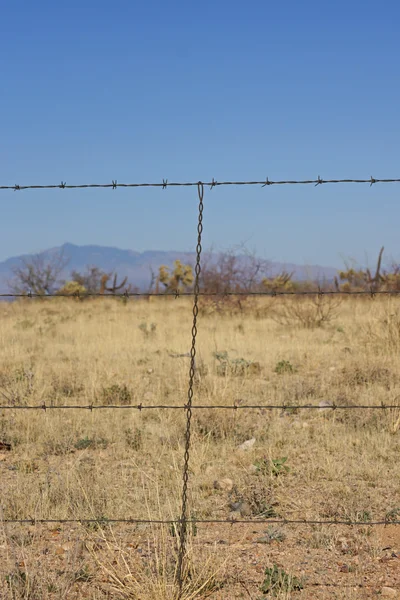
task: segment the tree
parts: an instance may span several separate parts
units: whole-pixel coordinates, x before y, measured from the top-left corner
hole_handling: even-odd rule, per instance
[[[218,254],[208,253],[203,259],[201,273],[201,285],[202,291],[214,293],[233,292],[250,292],[255,291],[259,288],[261,281],[270,267],[269,261],[257,257],[254,252],[250,252],[242,245],[238,247]],[[237,254],[238,249],[242,254]]]
[[[77,271],[71,271],[71,279],[81,286],[84,287],[87,293],[91,294],[100,292],[102,284],[102,280],[105,275],[108,276],[104,271],[96,266],[87,266],[85,271],[81,273]]]
[[[62,251],[60,252],[43,252],[30,257],[21,259],[20,264],[13,268],[14,279],[8,284],[14,294],[27,294],[31,293],[45,296],[54,293],[62,283],[60,277],[68,262]]]

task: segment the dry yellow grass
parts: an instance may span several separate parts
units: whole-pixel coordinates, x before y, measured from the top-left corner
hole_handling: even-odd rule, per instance
[[[307,300],[263,299],[234,312],[217,312],[208,306],[200,313],[197,345],[199,373],[193,403],[202,405],[277,404],[289,407],[283,410],[194,410],[190,470],[190,512],[198,518],[226,518],[230,516],[261,519],[273,515],[289,519],[365,520],[364,527],[282,526],[265,534],[268,525],[201,526],[189,537],[191,573],[183,596],[186,600],[208,594],[213,598],[259,598],[264,569],[275,562],[287,572],[304,580],[304,591],[281,590],[277,597],[338,598],[370,598],[375,590],[400,584],[399,572],[382,560],[385,545],[400,551],[400,541],[393,530],[368,526],[369,521],[400,517],[399,477],[400,375],[400,305],[397,298],[345,299],[331,322],[318,329],[300,327],[295,317],[286,326],[277,322],[276,311],[297,301],[304,311],[310,310]],[[105,518],[169,519],[179,517],[183,459],[185,414],[183,410],[58,410],[38,411],[0,410],[0,441],[12,443],[12,451],[0,454],[2,519],[102,518],[99,526],[20,526],[3,523],[0,542],[1,598],[128,598],[145,600],[177,598],[174,576],[175,537],[169,527],[108,525]],[[187,398],[189,358],[170,356],[189,352],[191,341],[191,301],[165,299],[156,302],[107,300],[82,302],[62,299],[39,302],[28,301],[0,305],[0,405],[141,404],[183,405]],[[399,404],[399,410],[296,410],[296,406],[327,401],[346,406],[354,405]],[[284,457],[289,471],[272,472],[270,461]],[[249,451],[241,451],[238,446],[253,437],[257,440]],[[348,587],[315,585],[335,582]]]

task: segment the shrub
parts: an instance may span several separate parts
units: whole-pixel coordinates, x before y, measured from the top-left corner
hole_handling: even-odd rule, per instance
[[[296,370],[290,362],[286,360],[282,360],[277,363],[277,364],[274,370],[276,374],[293,373],[296,371]]]
[[[287,457],[281,457],[276,459],[270,459],[264,458],[259,460],[255,462],[256,471],[262,473],[266,474],[270,474],[276,476],[288,473],[291,469],[285,464],[287,461]]]
[[[146,322],[143,322],[138,326],[146,338],[148,338],[152,336],[156,333],[156,329],[157,325],[155,323],[151,323],[149,326]]]
[[[295,325],[309,329],[318,328],[333,321],[337,316],[339,308],[343,299],[324,294],[317,294],[313,296],[288,299],[277,305],[271,315],[274,321],[282,325],[289,326]]]
[[[87,292],[86,288],[82,285],[75,281],[69,281],[61,288],[57,292],[57,294],[80,298],[80,299],[85,296]]]
[[[243,358],[231,359],[227,352],[216,352],[212,355],[217,359],[219,363],[217,367],[217,374],[221,376],[234,375],[234,376],[253,375],[258,375],[261,371],[260,363],[255,361],[250,361]]]
[[[120,385],[118,384],[112,384],[111,386],[103,388],[101,394],[101,402],[108,405],[130,405],[132,400],[132,393],[125,384]]]
[[[271,593],[275,596],[282,592],[286,593],[291,591],[303,589],[303,585],[299,579],[286,573],[283,569],[274,564],[272,568],[265,568],[265,578],[260,590],[265,594],[269,594]]]

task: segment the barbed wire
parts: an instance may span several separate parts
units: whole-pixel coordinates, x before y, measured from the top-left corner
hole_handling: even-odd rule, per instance
[[[11,185],[1,185],[0,190],[7,190],[20,191],[30,189],[35,189],[39,190],[48,189],[77,189],[100,188],[110,189],[125,188],[144,188],[149,187],[166,189],[168,187],[191,187],[200,185],[207,186],[211,189],[215,187],[226,186],[260,186],[265,187],[273,185],[312,185],[316,186],[324,184],[343,184],[347,183],[368,184],[372,185],[378,183],[400,183],[400,178],[375,178],[371,176],[367,179],[359,179],[355,178],[347,179],[324,179],[318,176],[317,179],[295,180],[269,180],[268,176],[264,180],[241,181],[218,181],[213,178],[211,181],[205,182],[200,181],[192,182],[169,182],[168,179],[163,179],[162,182],[146,183],[120,183],[116,180],[103,184],[98,183],[76,184],[68,184],[62,180],[60,184],[22,185],[17,184]]]
[[[377,295],[391,295],[396,296],[400,295],[400,290],[373,290],[375,289],[350,291],[338,290],[328,290],[319,289],[315,290],[295,291],[217,291],[210,292],[206,291],[199,291],[197,295],[204,297],[250,297],[265,296],[269,297],[292,296],[366,296],[374,297]],[[80,299],[91,298],[116,299],[114,298],[127,299],[137,297],[173,297],[177,299],[181,297],[194,297],[194,291],[183,291],[175,290],[171,292],[126,292],[119,294],[103,294],[99,292],[83,293],[59,293],[41,294],[32,292],[22,293],[0,293],[0,298],[18,298],[31,299],[38,298],[42,299],[51,298],[76,298]]]
[[[216,410],[232,410],[236,411],[241,410],[272,410],[293,411],[305,409],[323,411],[334,410],[379,410],[400,409],[400,404],[385,404],[385,403],[369,405],[339,405],[332,403],[325,405],[297,405],[279,404],[275,405],[265,404],[255,404],[251,405],[245,404],[213,405],[192,405],[190,410],[205,410],[209,409]],[[93,404],[87,405],[58,405],[42,403],[38,405],[0,405],[0,410],[37,410],[46,412],[48,410],[83,410],[92,411],[101,409],[124,410],[137,410],[139,411],[152,409],[161,410],[188,410],[188,404],[176,405],[147,405],[143,404],[131,405],[97,405]]]
[[[322,582],[310,582],[306,581],[304,584],[304,589],[315,587],[319,587],[339,589],[353,589],[355,588],[369,590],[374,587],[379,587],[379,585],[360,583],[356,581],[351,583],[344,583]],[[235,583],[239,584],[243,586],[254,585],[260,586],[260,583],[262,583],[262,575],[259,580],[243,579],[238,579],[234,577],[230,577],[228,581],[231,583]],[[400,590],[400,586],[394,583],[387,586],[395,590]]]
[[[400,520],[389,518],[373,521],[342,519],[330,519],[326,520],[310,519],[293,519],[277,518],[255,519],[237,519],[233,517],[222,519],[204,519],[186,518],[185,523],[194,525],[203,524],[227,524],[234,525],[238,524],[261,525],[275,524],[286,525],[334,525],[361,526],[365,527],[370,526],[400,525]],[[115,524],[119,523],[132,524],[156,524],[163,525],[182,524],[182,518],[172,519],[151,519],[129,518],[108,518],[103,516],[98,518],[69,518],[65,519],[61,518],[33,518],[12,519],[4,518],[0,519],[0,523],[19,524],[45,524],[58,523],[107,524]]]
[[[129,524],[141,524],[178,525],[180,542],[177,568],[180,597],[183,587],[183,565],[186,558],[186,541],[188,525],[213,524],[245,524],[253,526],[270,524],[315,526],[334,525],[371,527],[376,526],[399,525],[398,511],[389,511],[383,519],[373,521],[345,519],[288,519],[279,517],[263,519],[237,519],[233,517],[222,519],[199,519],[187,517],[190,435],[190,428],[192,411],[200,409],[252,409],[279,410],[318,409],[323,411],[341,409],[398,409],[398,405],[357,405],[347,406],[332,404],[327,406],[313,405],[289,406],[285,404],[279,405],[243,404],[242,400],[237,400],[231,405],[191,405],[194,389],[195,364],[196,320],[198,309],[197,301],[200,296],[218,297],[241,296],[317,296],[330,295],[355,296],[398,295],[400,290],[379,290],[374,286],[360,291],[324,290],[320,286],[315,290],[293,291],[276,290],[266,291],[233,291],[227,290],[210,292],[200,291],[199,284],[203,203],[204,187],[232,186],[311,185],[317,186],[324,184],[367,183],[371,186],[377,183],[400,183],[400,178],[378,179],[371,176],[369,179],[323,179],[319,175],[317,179],[299,180],[283,180],[271,181],[267,178],[260,181],[217,181],[213,179],[209,182],[170,182],[166,179],[159,183],[118,183],[116,179],[106,184],[93,183],[72,185],[63,181],[57,185],[26,185],[0,186],[0,190],[23,191],[21,190],[108,188],[114,190],[118,188],[140,188],[149,187],[160,188],[197,186],[199,200],[198,240],[196,250],[196,277],[194,290],[185,292],[174,290],[167,292],[131,292],[128,287],[122,294],[109,294],[93,293],[77,294],[55,293],[43,295],[31,291],[27,293],[0,293],[0,298],[35,298],[72,297],[84,298],[97,297],[108,298],[161,297],[172,296],[176,298],[183,296],[194,296],[191,361],[189,379],[188,402],[178,406],[156,405],[91,405],[83,406],[79,405],[49,406],[44,402],[37,406],[9,404],[0,408],[14,410],[39,410],[45,412],[52,409],[79,409],[92,411],[99,409],[136,409],[140,411],[148,409],[184,409],[187,416],[186,425],[181,516],[177,519],[108,518],[103,516],[95,518],[39,519],[34,517],[17,519],[0,518],[0,522],[8,524],[50,524],[75,523],[103,525],[120,523]],[[11,445],[5,442],[0,442],[4,448],[11,451]],[[8,395],[2,394],[9,403]]]

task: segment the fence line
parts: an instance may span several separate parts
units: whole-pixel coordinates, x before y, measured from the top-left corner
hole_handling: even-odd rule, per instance
[[[220,405],[192,405],[190,410],[232,410],[236,411],[241,410],[299,410],[306,409],[324,411],[333,410],[377,410],[400,409],[400,404],[386,404],[382,403],[379,405],[375,404],[371,405],[337,405],[334,403],[327,405],[280,405],[258,404],[250,405],[242,404]],[[37,410],[41,411],[54,410],[81,410],[92,411],[100,409],[125,410],[137,410],[139,411],[151,409],[164,410],[188,410],[188,404],[178,405],[145,405],[143,404],[133,405],[49,405],[43,403],[39,405],[0,405],[0,410]]]
[[[354,590],[354,588],[369,590],[375,587],[379,587],[379,585],[371,583],[362,583],[355,581],[351,583],[345,583],[311,582],[307,582],[307,587],[322,588],[346,589],[350,589]],[[241,585],[245,587],[249,585],[255,585],[260,586],[261,580],[256,581],[254,580],[245,580],[232,577],[230,579],[231,583],[236,583]],[[390,583],[390,589],[400,590],[400,586],[395,583]]]
[[[400,521],[389,518],[373,521],[342,519],[319,520],[301,519],[270,518],[262,519],[237,519],[233,517],[224,519],[201,519],[187,518],[183,520],[181,518],[173,519],[156,519],[122,518],[121,519],[109,518],[103,516],[98,518],[54,519],[39,519],[35,518],[15,519],[1,519],[0,522],[12,524],[39,524],[62,523],[77,523],[88,524],[93,523],[106,525],[115,523],[144,524],[157,524],[162,525],[181,524],[184,522],[188,524],[228,524],[233,525],[237,524],[266,525],[271,524],[290,525],[336,525],[359,526],[376,526],[399,525]]]
[[[9,186],[5,185],[0,185],[0,190],[7,190],[20,191],[30,189],[73,189],[106,188],[112,189],[123,188],[139,188],[152,187],[165,189],[168,187],[179,187],[208,186],[211,188],[219,186],[260,186],[264,187],[274,185],[312,185],[316,186],[324,184],[337,184],[356,183],[360,184],[367,183],[371,185],[378,183],[400,183],[400,178],[386,178],[380,179],[372,177],[365,179],[359,179],[355,178],[347,179],[323,179],[319,175],[317,179],[297,180],[269,180],[268,177],[262,180],[254,181],[217,181],[213,178],[210,182],[170,182],[166,179],[161,182],[149,183],[120,183],[116,180],[112,180],[111,183],[103,184],[98,183],[80,184],[68,184],[62,180],[60,184],[30,185],[21,185],[17,184]]]
[[[0,409],[23,410],[79,409],[92,411],[98,409],[135,409],[140,411],[148,409],[182,409],[186,411],[185,445],[181,513],[179,519],[143,519],[129,518],[119,519],[102,517],[87,519],[38,519],[34,518],[12,519],[1,518],[0,522],[11,524],[78,523],[113,524],[117,523],[134,524],[176,524],[180,525],[177,570],[177,581],[179,588],[179,599],[182,594],[186,555],[187,529],[188,524],[248,524],[253,526],[270,524],[293,525],[340,525],[368,527],[373,526],[400,525],[399,515],[398,511],[389,511],[383,519],[372,521],[344,519],[288,519],[284,518],[258,519],[200,519],[188,518],[188,489],[190,454],[191,418],[193,410],[206,409],[236,410],[243,409],[280,410],[297,409],[342,410],[398,409],[399,405],[357,405],[347,406],[332,404],[327,406],[313,405],[289,406],[285,404],[279,405],[243,404],[237,399],[233,405],[192,405],[195,387],[195,365],[198,307],[198,297],[261,296],[277,297],[284,296],[319,296],[330,295],[353,296],[400,295],[400,290],[377,290],[374,286],[360,291],[324,290],[319,286],[315,291],[232,291],[212,292],[200,291],[199,278],[201,270],[201,239],[202,231],[204,187],[233,186],[311,185],[355,183],[372,185],[378,183],[400,183],[400,178],[378,179],[371,176],[369,179],[323,179],[319,175],[317,179],[297,180],[272,180],[266,179],[258,181],[217,181],[213,179],[209,182],[169,182],[165,179],[160,183],[118,183],[116,179],[107,184],[92,183],[72,185],[62,181],[59,185],[26,185],[0,186],[0,190],[22,191],[22,190],[107,188],[111,189],[152,187],[165,189],[169,187],[197,187],[199,202],[194,290],[189,292],[172,291],[159,293],[131,292],[127,289],[123,294],[103,294],[99,293],[77,294],[54,293],[45,295],[33,293],[21,294],[16,293],[0,294],[0,298],[15,298],[78,297],[127,298],[157,296],[161,297],[170,296],[177,298],[184,296],[194,297],[193,305],[192,342],[187,403],[178,406],[154,405],[89,405],[85,406],[75,405],[58,406],[42,404],[37,406],[7,405]],[[3,442],[3,447],[10,451],[11,445]],[[10,398],[2,394],[9,403]]]
[[[400,295],[400,290],[373,290],[375,289],[347,291],[339,290],[325,290],[320,288],[313,291],[310,290],[302,291],[217,291],[213,292],[199,291],[196,296],[209,297],[239,297],[266,296],[270,297],[287,296],[368,296],[373,297],[377,295],[391,295],[395,296]],[[114,298],[122,298],[127,299],[135,297],[173,297],[177,299],[180,297],[192,297],[195,295],[193,291],[182,291],[176,290],[171,292],[125,292],[121,294],[103,294],[99,292],[87,293],[83,293],[75,292],[71,294],[63,293],[40,294],[31,292],[24,293],[0,293],[0,298],[23,298],[28,299],[39,298],[43,299],[48,298],[61,298],[65,297],[70,298],[74,297],[83,299],[85,298],[96,297],[105,299]]]

